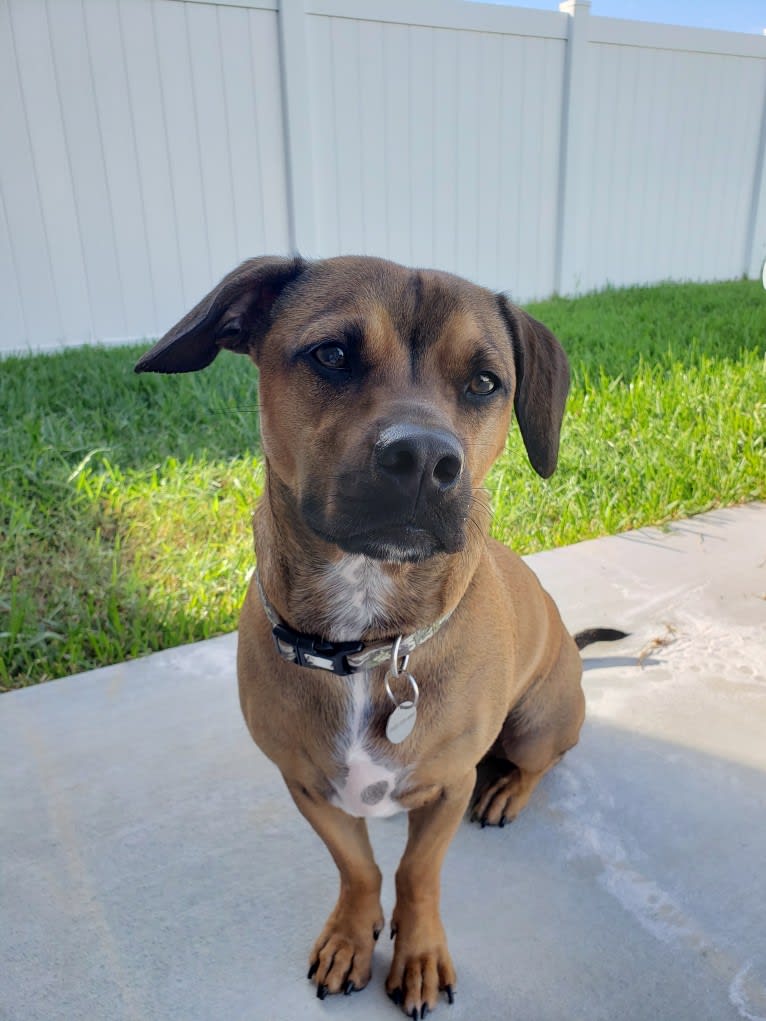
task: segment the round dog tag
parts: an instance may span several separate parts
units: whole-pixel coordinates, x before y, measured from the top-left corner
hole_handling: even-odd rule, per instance
[[[386,723],[386,736],[391,743],[397,744],[403,742],[413,730],[416,721],[417,711],[414,701],[406,700],[395,707]]]

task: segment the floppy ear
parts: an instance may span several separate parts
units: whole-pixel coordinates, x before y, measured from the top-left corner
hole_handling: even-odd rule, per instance
[[[554,335],[542,324],[508,301],[504,295],[498,295],[498,303],[511,338],[516,374],[514,409],[530,462],[539,475],[547,479],[556,468],[562,419],[569,386],[569,367],[565,353]]]
[[[203,369],[213,361],[222,348],[241,353],[252,353],[271,325],[272,308],[285,286],[303,272],[307,264],[299,258],[265,256],[246,261],[226,276],[207,296],[140,358],[135,367],[135,372],[183,373]]]

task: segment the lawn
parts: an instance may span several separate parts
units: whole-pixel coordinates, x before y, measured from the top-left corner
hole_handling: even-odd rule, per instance
[[[108,349],[77,349],[53,355],[4,359],[0,367],[0,689],[19,687],[231,630],[253,564],[249,516],[262,487],[257,415],[257,374],[242,357],[222,356],[205,373],[174,377],[134,376],[131,365],[146,345]],[[494,535],[525,553],[766,496],[766,296],[758,282],[741,281],[714,285],[670,285],[605,292],[576,299],[555,299],[528,307],[562,339],[574,372],[557,474],[545,482],[533,474],[515,429],[487,484],[495,507]]]

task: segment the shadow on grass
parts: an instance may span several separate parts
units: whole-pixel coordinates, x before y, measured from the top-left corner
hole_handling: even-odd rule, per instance
[[[132,367],[143,346],[112,349],[80,349],[37,358],[9,359],[0,364],[0,395],[7,412],[0,467],[0,689],[25,685],[234,629],[251,559],[250,515],[261,490],[257,404],[257,371],[245,358],[220,358],[207,373],[171,377],[135,376]]]

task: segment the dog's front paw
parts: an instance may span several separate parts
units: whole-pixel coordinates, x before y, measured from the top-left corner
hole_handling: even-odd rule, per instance
[[[374,944],[382,930],[384,919],[379,905],[373,910],[361,911],[339,903],[330,916],[310,955],[308,978],[316,983],[318,998],[324,999],[326,995],[342,992],[347,995],[364,988],[369,983]]]
[[[412,1019],[424,1018],[437,1006],[440,990],[444,992],[449,1003],[453,1004],[456,974],[447,946],[445,934],[439,919],[427,923],[420,922],[411,927],[404,923],[400,924],[395,920],[392,924],[392,933],[396,938],[393,961],[386,983],[386,991],[395,1004],[402,1007],[405,1014]]]

